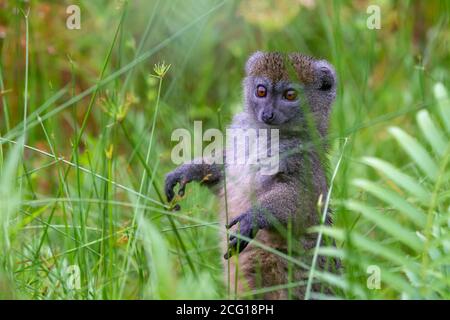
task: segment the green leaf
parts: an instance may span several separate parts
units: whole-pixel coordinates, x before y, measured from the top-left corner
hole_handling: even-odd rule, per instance
[[[388,130],[395,138],[402,148],[416,164],[421,170],[424,173],[433,181],[436,181],[438,175],[439,169],[437,165],[433,159],[429,154],[425,148],[414,138],[399,128],[397,127],[392,127]]]
[[[391,190],[387,190],[373,182],[367,180],[359,179],[354,179],[353,184],[361,188],[375,196],[393,207],[402,213],[406,216],[420,228],[425,228],[426,222],[426,214],[421,210],[412,205],[399,195]]]
[[[169,246],[165,239],[154,225],[145,219],[141,219],[139,223],[139,235],[142,239],[148,262],[148,267],[151,271],[148,289],[147,297],[162,299],[174,298],[176,289],[175,280],[173,276],[173,266],[172,261],[169,255]]]
[[[446,89],[442,83],[436,83],[434,86],[434,94],[438,104],[438,110],[442,119],[447,130],[447,133],[450,133],[450,101]]]
[[[415,179],[396,168],[389,163],[383,160],[371,157],[365,157],[361,159],[364,163],[378,170],[384,174],[390,179],[394,181],[396,184],[416,197],[424,204],[428,204],[431,198],[430,193],[418,183],[417,183]]]
[[[404,227],[391,218],[381,214],[376,210],[359,202],[351,200],[347,200],[345,204],[348,209],[359,212],[366,218],[376,224],[380,228],[393,237],[404,244],[417,252],[421,252],[423,249],[423,243],[414,232]]]
[[[350,289],[350,287],[349,283],[346,278],[327,272],[326,272],[315,270],[314,275],[316,278],[331,285],[342,289],[346,291]],[[352,283],[351,288],[354,293],[361,298],[365,298],[366,296],[365,292],[361,286],[356,284],[357,283]]]
[[[354,265],[358,265],[363,270],[367,270],[368,267],[375,265],[380,267],[381,271],[381,281],[390,288],[400,293],[406,293],[410,296],[417,296],[417,291],[404,277],[402,273],[389,271],[389,269],[380,265],[376,262],[372,260],[370,262],[365,256],[345,255],[345,250],[332,250],[332,248],[321,248],[321,252],[325,255],[336,257],[340,257],[344,256],[343,260]],[[339,282],[340,278],[331,277],[330,279],[327,273],[324,279],[320,280],[328,282],[345,290],[354,289],[354,283],[350,286],[345,287],[344,285]],[[344,232],[341,230],[337,233],[334,232],[333,228],[328,227],[324,227],[323,234],[335,235],[340,236],[344,236]],[[361,297],[363,296],[362,287],[358,285],[356,290],[351,290],[356,294]],[[358,239],[354,239],[354,244],[358,246]],[[401,253],[396,255],[402,256]],[[414,267],[414,271],[418,270]],[[401,268],[406,270],[405,271],[409,269]],[[369,239],[362,237],[367,240]],[[411,266],[412,264],[407,263]],[[352,236],[353,238],[353,231]]]
[[[384,258],[388,261],[395,263],[395,264],[404,268],[413,270],[417,271],[418,270],[410,259],[407,258],[403,252],[397,249],[387,247],[382,245],[379,241],[375,241],[361,235],[357,233],[351,236],[354,237],[354,243],[359,247],[373,254]]]
[[[341,259],[345,259],[346,257],[345,251],[342,249],[341,249],[334,247],[320,247],[318,250],[318,255],[321,256],[335,257]]]
[[[424,136],[432,147],[436,154],[442,157],[444,154],[448,144],[448,140],[444,139],[444,135],[441,130],[437,127],[431,118],[429,113],[427,110],[423,110],[417,113],[416,118],[419,126]]]
[[[403,293],[405,293],[410,297],[414,298],[418,296],[418,291],[414,289],[412,285],[405,280],[396,273],[390,272],[386,269],[382,269],[381,275],[382,279],[382,282],[389,285],[389,287],[395,288],[398,292]]]
[[[12,230],[16,228],[17,224],[16,218],[16,214],[19,210],[21,206],[21,190],[17,187],[17,183],[16,177],[19,165],[21,164],[21,156],[23,151],[24,141],[23,136],[11,149],[6,159],[6,162],[0,172],[0,253],[0,272],[3,270],[2,265],[12,263],[12,260],[9,259],[11,246],[11,238],[13,234]]]
[[[381,257],[394,264],[410,270],[419,271],[412,260],[406,257],[404,253],[397,249],[390,248],[382,245],[379,241],[372,240],[354,231],[350,235],[353,245],[374,255]],[[345,230],[324,226],[322,227],[318,227],[314,229],[317,233],[320,230],[325,234],[339,241],[345,240]],[[333,251],[329,248],[324,247],[321,251],[323,255],[338,256],[344,259],[345,255],[345,250]]]

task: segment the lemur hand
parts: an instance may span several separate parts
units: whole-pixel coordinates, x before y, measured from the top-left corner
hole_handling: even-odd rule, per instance
[[[226,226],[228,229],[235,225],[239,223],[236,233],[251,239],[255,237],[259,229],[267,227],[267,221],[265,217],[258,213],[253,210],[250,210],[236,217]],[[239,254],[246,248],[249,242],[241,238],[239,238],[234,235],[230,235],[229,240],[228,250],[224,257],[225,259],[229,259],[235,253]]]
[[[175,195],[174,190],[173,190],[176,185],[179,184],[178,195],[182,197],[184,195],[185,191],[186,184],[190,182],[193,179],[188,177],[183,170],[180,167],[166,175],[165,184],[165,192],[168,202],[172,201]]]

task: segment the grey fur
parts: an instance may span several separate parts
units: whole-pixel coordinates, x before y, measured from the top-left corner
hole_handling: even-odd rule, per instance
[[[292,225],[295,253],[297,257],[305,256],[305,251],[311,249],[315,243],[315,236],[305,233],[306,228],[318,224],[317,202],[320,195],[325,198],[327,192],[326,171],[322,158],[326,148],[324,144],[316,144],[315,138],[321,141],[326,137],[331,107],[336,95],[336,75],[332,66],[326,60],[318,60],[296,53],[286,56],[279,53],[256,52],[248,60],[245,68],[246,76],[243,82],[244,92],[244,111],[236,115],[230,127],[247,129],[276,128],[280,130],[280,171],[272,176],[261,176],[258,166],[239,167],[227,164],[225,168],[227,184],[229,223],[227,227],[249,238],[255,238],[261,243],[287,253],[286,229],[288,224]],[[225,249],[225,260],[238,253],[240,274],[244,277],[238,284],[240,293],[246,289],[279,285],[287,282],[287,263],[283,259],[232,235],[229,240],[229,247]],[[186,183],[193,181],[200,181],[212,187],[223,200],[224,194],[222,165],[193,164],[184,164],[167,175],[165,192],[169,201],[173,200],[175,184],[180,183],[179,195],[183,195]],[[286,289],[264,294],[264,298],[282,299],[287,297]],[[282,96],[287,89],[294,89],[299,92],[296,101],[288,101]],[[254,93],[259,84],[267,88],[267,96],[262,98]],[[295,279],[305,278],[304,271],[298,270],[294,273]],[[295,288],[295,297],[302,298],[303,288]],[[273,114],[269,121],[263,122],[263,112]],[[311,114],[314,125],[313,129],[307,125],[307,119]],[[225,208],[222,209],[221,218],[225,222]],[[257,269],[261,272],[261,278],[257,279]]]

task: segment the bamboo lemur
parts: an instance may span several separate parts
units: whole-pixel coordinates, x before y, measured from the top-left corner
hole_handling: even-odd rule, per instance
[[[257,165],[246,166],[229,164],[200,164],[188,163],[180,166],[166,176],[165,192],[169,202],[175,197],[174,188],[179,183],[178,195],[183,196],[187,182],[198,181],[211,187],[223,199],[227,195],[227,210],[223,205],[221,218],[225,225],[226,210],[229,218],[227,228],[233,228],[229,240],[224,236],[225,260],[230,258],[231,287],[241,294],[247,290],[277,286],[306,279],[308,271],[295,265],[291,267],[286,259],[255,245],[255,241],[248,242],[234,235],[238,233],[281,252],[292,255],[304,261],[311,258],[307,251],[314,247],[317,236],[305,232],[307,228],[319,224],[318,203],[321,194],[324,199],[327,192],[326,169],[323,156],[326,146],[314,142],[323,141],[327,133],[330,110],[336,94],[336,75],[332,66],[325,60],[317,60],[299,53],[284,54],[273,52],[256,52],[247,60],[243,85],[245,101],[244,111],[235,116],[230,128],[279,129],[279,172],[269,176],[262,175]],[[268,299],[288,299],[288,288],[265,293],[262,297]],[[300,285],[290,291],[293,298],[303,298],[306,287]],[[288,246],[287,230],[291,230],[292,240]],[[319,268],[324,268],[324,261],[318,259]],[[234,288],[236,275],[238,287]]]

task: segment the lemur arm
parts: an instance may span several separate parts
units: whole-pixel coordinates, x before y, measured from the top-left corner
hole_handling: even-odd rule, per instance
[[[210,164],[202,163],[198,164],[194,163],[188,163],[179,166],[173,171],[166,175],[165,184],[165,193],[168,201],[171,202],[175,195],[174,189],[177,184],[179,184],[178,195],[183,197],[185,190],[186,184],[192,181],[198,181],[204,184],[209,185],[213,185],[217,183],[221,180],[222,176],[222,165],[218,164]]]
[[[297,194],[291,185],[284,183],[278,183],[266,192],[261,194],[257,197],[256,202],[253,207],[241,214],[228,223],[227,228],[230,228],[239,223],[234,233],[230,237],[228,250],[224,257],[226,259],[230,258],[233,254],[242,252],[247,246],[249,242],[243,239],[238,239],[234,234],[240,234],[252,240],[260,229],[270,229],[278,225],[286,226],[290,220],[295,218],[295,213],[298,207],[298,203]]]

